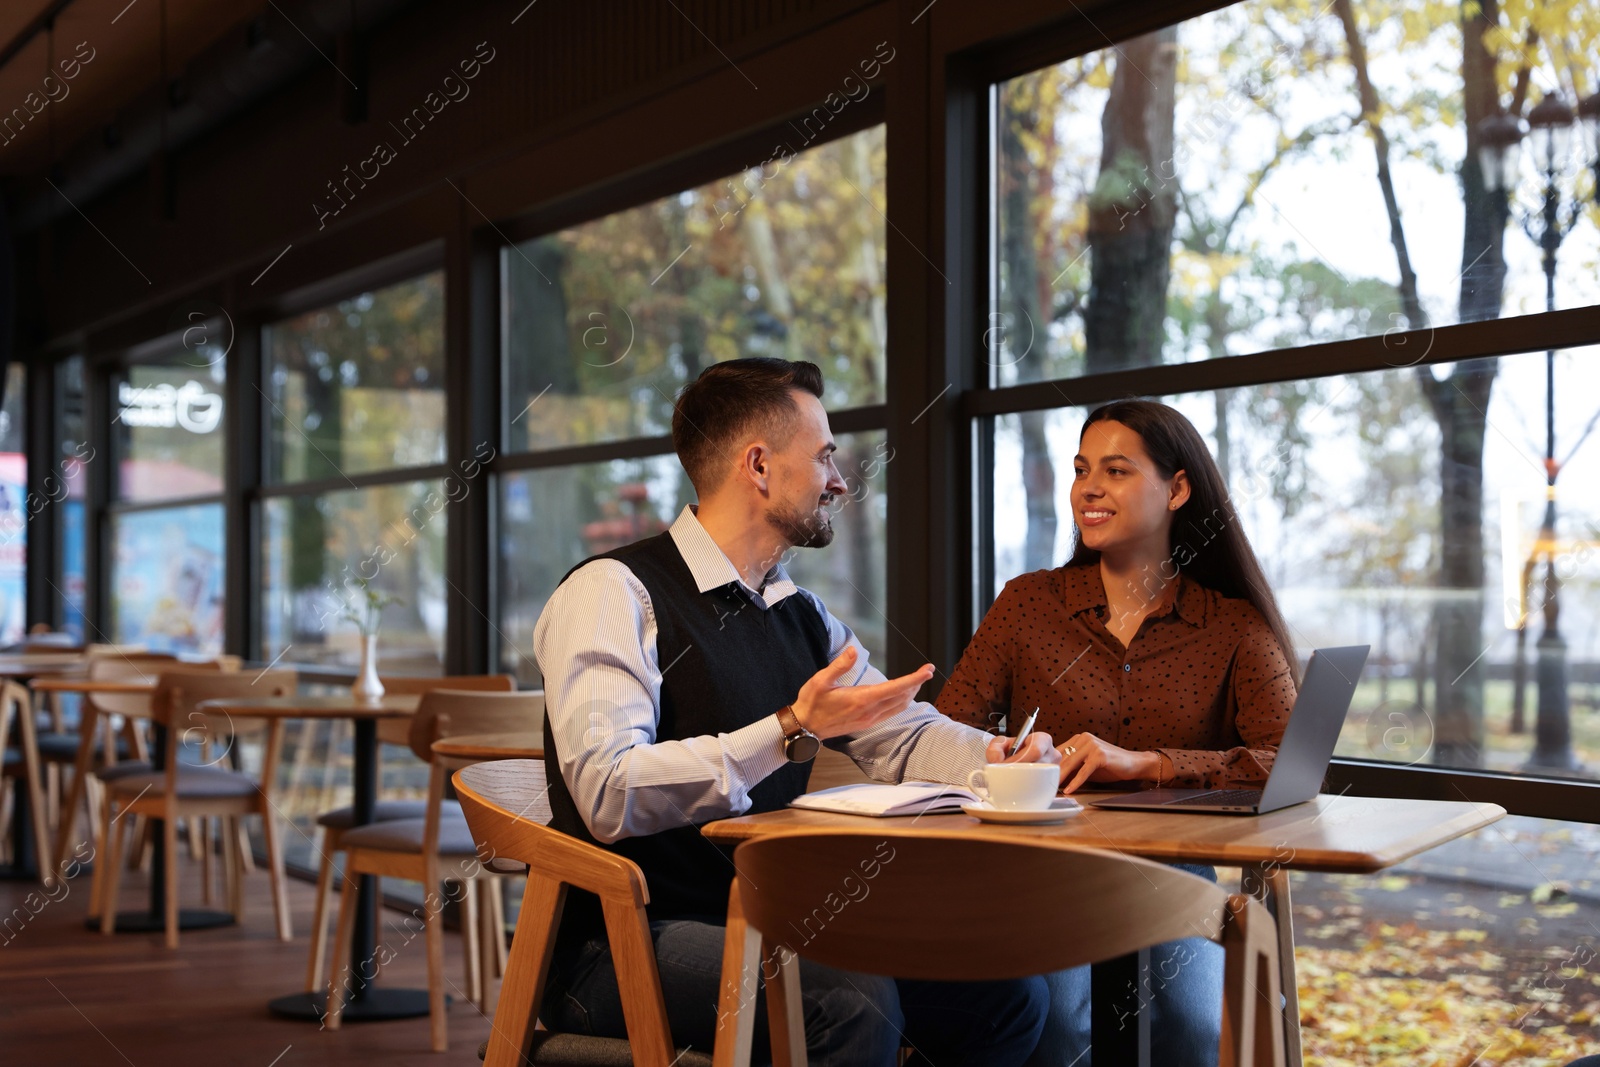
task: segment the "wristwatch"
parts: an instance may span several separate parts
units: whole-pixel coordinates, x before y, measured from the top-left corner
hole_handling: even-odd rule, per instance
[[[811,761],[820,751],[821,740],[800,723],[791,706],[782,707],[777,713],[780,726],[784,733],[784,746],[786,758],[792,763],[803,763]]]

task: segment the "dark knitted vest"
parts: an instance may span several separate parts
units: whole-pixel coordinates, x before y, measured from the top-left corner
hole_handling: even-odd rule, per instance
[[[825,623],[807,597],[792,594],[765,611],[732,584],[702,593],[668,532],[594,557],[618,560],[630,569],[648,592],[658,630],[656,659],[664,671],[656,736],[658,742],[731,732],[771,715],[796,698],[802,685],[828,662],[829,645]],[[725,916],[733,873],[731,850],[708,842],[694,825],[601,846],[637,862],[648,880],[651,919],[696,916],[719,921]],[[560,746],[576,742],[553,731],[545,717],[546,765],[553,828],[595,844],[560,770]],[[781,809],[806,789],[810,764],[787,764],[752,788],[750,814]],[[597,899],[592,894],[570,891],[560,934],[564,945],[599,934],[603,928]],[[667,804],[640,786],[636,800],[639,805]],[[590,715],[586,729],[614,728]]]

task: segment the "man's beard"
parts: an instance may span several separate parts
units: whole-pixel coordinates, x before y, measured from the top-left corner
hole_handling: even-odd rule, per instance
[[[835,536],[830,513],[824,505],[807,514],[794,509],[771,508],[765,514],[766,521],[780,532],[793,547],[822,548],[830,544]]]

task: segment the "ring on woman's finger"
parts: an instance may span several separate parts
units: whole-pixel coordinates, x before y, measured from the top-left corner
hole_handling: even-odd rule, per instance
[[[1063,756],[1072,756],[1076,751],[1074,746],[1068,745],[1063,747]]]

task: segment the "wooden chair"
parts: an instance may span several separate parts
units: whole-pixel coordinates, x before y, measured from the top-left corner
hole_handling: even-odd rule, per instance
[[[56,866],[68,863],[68,853],[81,804],[96,855],[105,852],[105,842],[98,837],[105,820],[102,782],[120,774],[146,773],[152,766],[141,725],[149,720],[151,695],[144,693],[96,693],[83,696],[76,729],[66,730],[55,708],[55,730],[41,736],[41,758],[48,764],[73,765],[65,800],[58,807],[54,853]],[[127,652],[113,647],[110,652],[95,652],[87,658],[86,675],[90,680],[147,682],[154,685],[163,670],[178,667],[176,657],[165,653]],[[90,916],[98,916],[101,864],[95,864]],[[187,670],[218,670],[227,666],[225,660],[183,664]]]
[[[956,832],[904,834],[875,829],[797,831],[748,840],[737,848],[724,953],[715,1067],[749,1064],[757,990],[765,976],[774,1067],[806,1063],[798,959],[802,957],[845,970],[923,980],[1007,980],[1107,960],[1165,941],[1198,935],[1223,944],[1226,958],[1220,1063],[1232,1067],[1281,1067],[1285,1058],[1275,929],[1265,908],[1248,895],[1228,893],[1203,879],[1152,861],[1045,840],[980,837]],[[1029,926],[1025,936],[996,936],[993,920],[1001,900],[1006,914],[1055,917]]]
[[[343,849],[342,835],[356,824],[353,806],[348,805],[325,812],[316,819],[323,832],[319,855],[314,911],[311,932],[311,950],[306,984],[307,992],[318,993],[325,988],[327,916],[335,867],[333,856]],[[435,689],[502,692],[516,691],[516,682],[511,674],[436,676],[402,676],[381,678],[386,693],[395,695],[424,694]],[[375,806],[373,822],[383,822],[426,817],[428,800],[378,800]],[[376,730],[380,744],[410,745],[410,718],[387,718],[378,720]],[[445,807],[458,811],[453,801],[447,801]]]
[[[112,933],[120,875],[119,854],[121,835],[113,831],[112,821],[123,813],[163,819],[166,895],[164,902],[166,945],[175,949],[178,939],[177,819],[219,815],[229,823],[222,834],[225,872],[230,878],[230,903],[237,919],[243,920],[241,836],[236,822],[244,815],[261,816],[279,940],[290,940],[291,930],[283,863],[271,797],[282,740],[283,719],[273,718],[260,723],[200,712],[196,706],[204,700],[252,696],[286,696],[296,691],[297,679],[293,670],[273,670],[254,675],[208,670],[164,670],[150,699],[150,717],[165,727],[164,770],[113,776],[106,784],[109,799],[100,839],[106,843],[105,882],[100,908],[102,933]],[[197,732],[232,746],[255,731],[265,736],[260,778],[222,766],[182,764],[178,758],[184,735]]]
[[[343,833],[342,844],[346,853],[336,945],[340,957],[347,955],[353,934],[358,879],[364,875],[402,878],[422,883],[430,899],[443,879],[467,883],[486,875],[470,831],[459,811],[443,807],[443,795],[446,775],[430,749],[435,740],[455,735],[523,730],[544,720],[543,692],[477,692],[435,689],[425,693],[410,723],[410,747],[417,756],[430,762],[427,815],[421,819],[399,819],[353,828]],[[443,1052],[447,1046],[443,960],[443,930],[438,908],[425,905],[422,916],[427,954],[432,1049]],[[463,942],[465,947],[468,997],[486,1007],[487,992],[479,981],[476,895],[469,884],[462,898]],[[340,1028],[346,982],[333,981],[328,998],[328,1028]]]
[[[551,829],[544,764],[535,760],[505,760],[465,767],[452,777],[466,818],[483,855],[527,864],[529,872],[510,956],[485,1055],[486,1067],[511,1067],[578,1064],[653,1067],[711,1067],[711,1056],[673,1047],[646,911],[650,894],[642,871],[629,859]],[[617,976],[628,1037],[626,1041],[536,1030],[536,1017],[544,995],[551,957],[568,887],[595,893],[600,898]]]
[[[29,825],[40,879],[47,886],[53,886],[58,879],[58,870],[51,867],[44,795],[34,713],[28,689],[13,681],[0,681],[0,833],[6,841],[11,839],[11,820],[21,814],[12,810],[12,792],[10,778],[26,782]],[[26,857],[18,855],[9,857],[12,863],[21,864]],[[15,744],[11,742],[13,720],[18,728]]]

